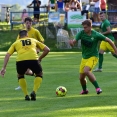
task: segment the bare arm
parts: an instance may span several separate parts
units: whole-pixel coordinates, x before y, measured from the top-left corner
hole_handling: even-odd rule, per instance
[[[32,4],[27,5],[27,7],[29,7],[34,3],[30,3]]]
[[[8,53],[5,55],[4,62],[3,66],[0,72],[0,76],[1,74],[3,78],[6,71],[6,67],[8,62],[11,55]]]
[[[46,46],[43,50],[43,52],[40,56],[38,60],[41,62],[42,59],[49,53],[50,49]]]
[[[77,1],[76,1],[80,10],[82,10],[81,4]]]
[[[103,35],[111,33],[111,29],[110,26],[106,28],[108,30],[104,32],[102,32]]]
[[[75,44],[76,43],[78,42],[74,39],[73,40],[69,40],[69,44],[73,47]]]
[[[56,2],[55,7],[55,11],[59,10],[58,9],[58,4]]]

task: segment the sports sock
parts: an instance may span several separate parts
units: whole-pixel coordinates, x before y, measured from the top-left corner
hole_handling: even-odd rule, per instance
[[[97,82],[98,81],[95,81],[91,83],[96,87],[94,88],[99,88],[99,86]]]
[[[86,91],[87,87],[86,85],[82,85],[83,92],[84,91]]]
[[[42,81],[42,78],[40,77],[35,77],[34,82],[34,83],[33,91],[36,93],[38,89],[39,88]]]
[[[19,84],[21,88],[24,93],[24,95],[28,95],[27,86],[26,80],[24,78],[20,78],[19,80]]]
[[[117,57],[117,55],[113,54],[112,54],[116,59]]]
[[[102,68],[103,58],[103,54],[100,54],[99,52],[99,64],[98,68],[101,69]]]

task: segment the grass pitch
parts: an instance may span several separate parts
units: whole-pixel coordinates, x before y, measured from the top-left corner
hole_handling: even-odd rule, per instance
[[[42,60],[43,72],[44,73],[43,77],[43,81],[39,90],[38,91],[37,96],[37,100],[35,101],[26,101],[25,102],[23,93],[21,90],[15,91],[15,87],[19,86],[18,85],[18,82],[15,67],[15,60],[16,54],[14,54],[11,58],[7,67],[7,70],[4,78],[0,77],[0,117],[72,117],[117,117],[117,82],[117,64],[116,66],[117,60],[114,58],[109,54],[104,55],[103,73],[95,73],[95,75],[99,84],[103,91],[103,93],[99,95],[97,95],[94,87],[88,80],[88,84],[89,94],[87,95],[79,95],[80,91],[82,90],[79,82],[78,75],[79,66],[81,58],[81,53],[75,52],[50,52],[48,56]],[[61,85],[66,87],[68,91],[66,96],[64,97],[57,97],[55,93],[56,88]],[[25,76],[27,81],[29,95],[32,90],[34,77],[32,76]],[[3,60],[5,53],[1,52],[0,55],[0,68],[2,68]]]

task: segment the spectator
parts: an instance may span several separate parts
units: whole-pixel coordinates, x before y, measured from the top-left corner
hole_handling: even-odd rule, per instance
[[[80,2],[77,0],[70,0],[70,9],[73,11],[77,11],[79,8],[81,12],[81,10],[82,10]]]
[[[65,8],[65,12],[68,12],[70,10],[69,3],[66,3],[65,6],[64,10]]]
[[[21,16],[23,28],[24,26],[25,28],[24,24],[25,18],[28,17],[28,13],[27,13],[26,9],[23,9],[22,15]]]
[[[106,11],[106,0],[101,0],[100,6],[101,10],[102,11]]]
[[[50,7],[52,9],[55,9],[55,5],[56,1],[54,0],[49,0],[48,3],[48,12],[50,11]]]
[[[65,19],[67,23],[67,13],[70,9],[68,1],[65,5],[65,9],[64,7],[65,11]]]
[[[33,5],[34,13],[34,22],[39,22],[40,14],[40,9],[41,1],[37,0],[33,0],[32,3],[27,6],[27,7],[31,7],[29,6]]]
[[[65,13],[63,9],[64,8],[64,4],[63,0],[58,0],[55,7],[55,10],[60,13]]]
[[[100,22],[100,14],[99,16],[100,10],[100,0],[94,0],[95,4],[94,8],[95,6],[94,10],[93,19],[94,17],[94,22]]]

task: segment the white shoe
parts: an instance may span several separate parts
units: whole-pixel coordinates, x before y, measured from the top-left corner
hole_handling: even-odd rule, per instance
[[[15,87],[15,90],[20,90],[21,88],[19,85],[16,89]]]
[[[106,52],[103,53],[106,54]]]
[[[96,69],[92,71],[94,72],[102,72],[102,69],[96,68]]]

